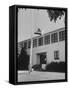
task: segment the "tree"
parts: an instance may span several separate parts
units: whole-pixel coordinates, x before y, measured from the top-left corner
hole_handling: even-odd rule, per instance
[[[22,47],[21,52],[18,59],[18,70],[28,70],[29,60],[29,55],[27,55],[26,49]]]
[[[65,13],[65,11],[63,10],[56,10],[52,9],[54,10],[47,10],[49,18],[50,18],[50,21],[54,20],[55,23],[59,17],[60,20]]]

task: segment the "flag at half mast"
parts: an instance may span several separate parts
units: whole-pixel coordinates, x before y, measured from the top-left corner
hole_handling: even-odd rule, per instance
[[[42,35],[41,29],[39,27],[36,32],[33,33],[35,34]]]

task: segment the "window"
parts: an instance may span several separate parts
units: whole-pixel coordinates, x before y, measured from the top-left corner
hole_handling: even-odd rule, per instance
[[[38,40],[38,46],[42,46],[43,44],[43,37],[40,37]]]
[[[59,31],[59,41],[61,41],[65,40],[65,31],[61,31],[60,33]]]
[[[31,46],[31,40],[29,40],[28,43],[28,48],[32,47]]]
[[[33,42],[33,47],[37,47],[37,39],[34,39]]]
[[[19,44],[18,42],[18,47],[22,48],[23,44],[21,41]]]
[[[58,42],[58,34],[57,33],[53,33],[52,35],[51,33],[51,42],[53,43]]]
[[[46,35],[48,36],[44,36],[44,44],[50,44],[50,35]]]
[[[24,48],[27,48],[27,41],[25,41],[24,44]]]
[[[59,51],[54,51],[54,59],[57,60],[59,59]]]

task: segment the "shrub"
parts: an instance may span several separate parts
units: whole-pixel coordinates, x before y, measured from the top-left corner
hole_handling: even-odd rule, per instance
[[[34,65],[32,68],[35,70],[40,71],[41,69],[41,65]]]
[[[18,65],[17,63],[18,67],[18,70],[28,70],[29,62],[29,55],[27,55],[26,51],[23,47],[21,50],[21,52],[18,59]]]
[[[47,65],[46,69],[47,71],[58,72],[65,72],[65,63],[63,62],[58,62],[60,63],[55,62],[51,62],[51,63]]]

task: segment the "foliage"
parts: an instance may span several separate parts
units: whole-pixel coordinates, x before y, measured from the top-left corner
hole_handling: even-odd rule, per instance
[[[47,65],[46,70],[46,71],[59,72],[65,72],[65,63],[63,62],[58,62],[60,63],[56,62],[51,62],[51,63]]]
[[[28,70],[29,60],[29,54],[28,56],[24,47],[23,49],[22,47],[21,52],[18,59],[18,70]]]
[[[50,18],[50,21],[54,20],[55,23],[59,17],[60,20],[65,13],[65,11],[63,10],[47,10],[49,18]]]
[[[41,65],[37,65],[37,64],[32,67],[32,68],[37,71],[41,71]]]
[[[45,70],[42,69],[41,65],[37,65],[37,64],[32,67],[34,70],[39,71],[44,71],[47,72],[45,71],[49,72],[47,71],[52,72],[63,72],[64,74],[65,70],[65,62],[58,62],[60,63],[56,62],[51,62],[51,63],[47,65]]]

